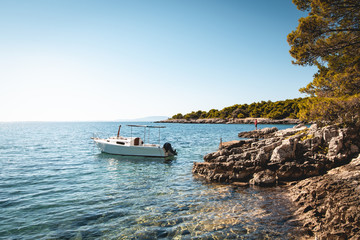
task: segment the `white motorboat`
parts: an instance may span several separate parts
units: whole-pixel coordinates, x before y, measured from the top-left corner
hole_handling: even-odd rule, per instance
[[[172,147],[170,143],[165,143],[162,148],[160,145],[160,129],[166,127],[162,126],[134,125],[126,125],[131,127],[131,137],[124,137],[120,136],[121,124],[119,127],[118,133],[116,137],[110,137],[105,139],[96,137],[92,138],[97,146],[101,152],[112,154],[128,156],[156,157],[168,157],[173,156],[178,154]],[[150,129],[155,128],[159,129],[159,144],[155,144],[145,143],[146,129]],[[139,137],[132,137],[132,127],[144,127],[144,140]]]

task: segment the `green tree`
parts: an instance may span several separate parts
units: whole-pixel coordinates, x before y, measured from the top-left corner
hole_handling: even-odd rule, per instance
[[[270,112],[267,116],[268,118],[275,119],[281,119],[283,115],[281,111],[278,109],[274,109],[274,110]]]
[[[205,111],[197,110],[199,111],[194,112],[196,111],[192,111],[192,112],[185,115],[184,114],[184,118],[188,120],[189,119],[194,119],[205,118],[207,114]]]
[[[216,109],[212,109],[207,113],[206,118],[218,118],[220,116],[220,112]]]
[[[185,117],[180,113],[179,113],[177,114],[173,116],[172,115],[172,119],[181,119]]]
[[[299,10],[308,12],[308,16],[304,18],[300,18],[298,27],[288,35],[288,42],[291,46],[290,55],[295,58],[294,64],[305,66],[317,66],[318,71],[314,76],[314,80],[305,87],[300,89],[301,92],[309,94],[308,102],[302,105],[300,116],[309,120],[324,120],[333,122],[346,123],[350,120],[353,122],[359,120],[359,109],[356,109],[356,105],[359,101],[360,85],[360,0],[292,0]],[[354,110],[353,112],[343,111],[343,106],[347,106],[348,110]]]

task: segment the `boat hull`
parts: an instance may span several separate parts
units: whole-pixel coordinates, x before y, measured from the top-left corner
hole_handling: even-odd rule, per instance
[[[111,154],[127,156],[132,156],[153,157],[167,157],[165,153],[164,149],[159,146],[153,147],[155,146],[127,146],[121,145],[114,143],[110,143],[105,140],[101,139],[94,139],[95,142],[97,146],[100,150],[102,152]]]

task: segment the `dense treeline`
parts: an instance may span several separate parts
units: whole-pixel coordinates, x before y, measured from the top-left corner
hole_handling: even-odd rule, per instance
[[[263,101],[255,103],[249,104],[237,104],[232,106],[226,107],[222,110],[212,109],[207,112],[199,110],[188,113],[184,115],[180,113],[173,116],[172,119],[193,119],[216,118],[226,119],[233,118],[245,118],[249,117],[260,118],[265,118],[278,119],[291,118],[295,119],[299,117],[298,116],[300,105],[304,102],[305,98],[299,98],[295,99],[288,99],[288,100],[272,102],[273,101]]]

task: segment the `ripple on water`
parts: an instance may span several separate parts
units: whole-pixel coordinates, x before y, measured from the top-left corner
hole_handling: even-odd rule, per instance
[[[248,125],[203,125],[181,124],[168,125],[162,136],[162,142],[170,141],[180,154],[173,160],[167,163],[158,159],[143,159],[100,154],[91,141],[89,129],[110,134],[118,128],[118,123],[2,123],[0,127],[0,217],[1,222],[0,238],[9,239],[200,239],[291,239],[296,232],[296,228],[280,188],[269,190],[253,188],[236,188],[226,185],[205,183],[194,178],[191,173],[193,161],[202,161],[202,156],[217,149],[220,137],[225,141],[236,139],[239,130],[250,130]],[[124,136],[129,133],[124,129]]]

